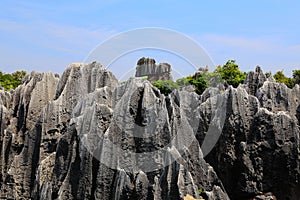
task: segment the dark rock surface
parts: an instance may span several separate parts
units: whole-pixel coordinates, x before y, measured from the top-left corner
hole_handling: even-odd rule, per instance
[[[299,106],[300,88],[298,84],[292,89],[287,88],[284,84],[274,82],[265,78],[260,68],[258,68],[253,72],[249,73],[245,85],[241,85],[236,89],[232,88],[228,88],[229,96],[227,104],[226,119],[222,134],[217,144],[213,150],[205,159],[214,167],[231,199],[272,199],[268,197],[264,198],[261,194],[271,192],[278,199],[286,199],[295,200],[300,198],[300,186],[299,179],[300,171],[299,148]],[[197,134],[200,142],[201,143],[206,130],[200,129]],[[204,126],[209,123],[210,119],[204,119],[200,126]]]
[[[211,199],[287,199],[296,200],[300,198],[299,173],[299,151],[300,89],[298,85],[291,89],[266,78],[259,67],[249,74],[244,84],[236,88],[228,87],[224,92],[223,87],[209,88],[200,96],[188,89],[176,90],[167,97],[163,95],[147,81],[131,79],[124,84],[119,84],[113,74],[97,63],[86,64],[74,63],[69,66],[60,78],[55,74],[33,72],[26,76],[24,83],[11,93],[0,90],[0,199],[155,199],[183,199],[187,194],[196,198]],[[210,134],[210,126],[220,136],[208,141],[204,137]],[[217,144],[209,154],[210,142],[215,140]]]

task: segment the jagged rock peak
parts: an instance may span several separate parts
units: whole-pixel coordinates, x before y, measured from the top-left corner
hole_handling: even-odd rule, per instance
[[[0,91],[0,199],[98,199],[102,200],[113,199],[119,200],[128,199],[182,199],[187,195],[208,200],[228,200],[228,195],[234,200],[259,199],[299,199],[300,184],[299,157],[300,88],[297,84],[292,90],[281,84],[267,80],[260,68],[248,74],[246,82],[237,88],[210,87],[200,96],[186,87],[165,96],[149,82],[135,77],[120,85],[114,75],[98,63],[71,63],[60,78],[52,73],[31,72],[26,78],[23,84],[11,92]],[[209,132],[211,126],[217,133],[212,140],[219,140],[212,151],[204,158],[207,148],[200,149],[205,143],[205,138]],[[144,154],[155,152],[155,156],[144,156]],[[149,170],[153,165],[158,166],[154,171]],[[156,63],[146,59],[145,63]],[[163,149],[164,154],[156,154]],[[117,154],[119,149],[124,154]],[[88,141],[91,145],[87,147]]]
[[[64,72],[61,77],[58,85],[55,100],[59,97],[64,90],[69,90],[76,89],[78,93],[82,93],[81,94],[93,92],[96,88],[100,88],[106,86],[115,87],[118,85],[118,81],[114,75],[99,63],[95,62],[90,63],[74,63],[70,64]]]
[[[258,88],[260,88],[267,79],[261,68],[262,67],[257,66],[255,70],[248,73],[244,82],[245,86],[246,84],[246,89],[249,94],[254,95],[256,94]]]
[[[275,196],[279,199],[299,199],[300,191],[299,179],[300,175],[299,168],[300,164],[299,159],[299,114],[297,111],[300,105],[299,98],[300,96],[299,85],[290,90],[285,84],[267,81],[260,68],[254,71],[256,72],[249,73],[247,80],[244,85],[240,85],[237,89],[231,89],[226,108],[226,118],[220,139],[214,149],[206,159],[214,168],[222,181],[228,193],[232,199],[264,199],[262,194],[270,194],[270,196]],[[211,123],[209,119],[205,118],[198,127],[204,127],[198,131],[198,139],[200,144],[207,130],[205,126]],[[203,113],[202,116],[210,116],[210,112]],[[290,185],[284,188],[283,185]],[[202,109],[202,112],[208,109]]]

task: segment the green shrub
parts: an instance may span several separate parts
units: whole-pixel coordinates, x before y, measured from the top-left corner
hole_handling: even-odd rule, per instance
[[[203,77],[206,82],[208,88],[210,86],[215,87],[219,84],[225,83],[224,82],[224,81],[221,76],[219,72],[216,71],[212,72],[206,72],[202,74]]]
[[[1,72],[0,73],[0,86],[2,86],[5,90],[9,91],[8,90],[14,89],[22,83],[22,79],[25,77],[26,73],[25,71],[17,71],[11,74],[5,74]]]
[[[179,87],[177,83],[173,81],[169,80],[159,80],[152,83],[152,84],[160,90],[162,94],[167,95],[171,93],[174,89],[178,89]]]
[[[187,77],[183,77],[185,78],[181,78],[176,81],[177,84],[181,87],[187,86],[190,85],[189,81]]]
[[[204,78],[202,74],[201,73],[197,73],[192,76],[190,76],[183,78],[177,80],[176,83],[181,87],[189,85],[194,85],[196,93],[200,95],[202,94],[207,87],[207,83]]]
[[[272,73],[270,72],[266,72],[265,74],[266,78],[269,78],[270,77]]]
[[[284,83],[287,87],[292,88],[294,87],[295,83],[295,82],[294,78],[289,78],[284,75],[283,71],[279,71],[275,73],[273,77],[274,77],[274,79],[278,82]]]
[[[243,83],[246,77],[246,72],[242,72],[239,70],[239,66],[235,63],[235,60],[228,60],[226,64],[221,67],[222,66],[218,66],[216,70],[216,72],[220,73],[220,75],[224,81],[225,80],[229,85],[231,85],[234,87],[238,87],[239,84]]]
[[[300,70],[293,70],[293,77],[295,84],[300,84]]]
[[[195,75],[191,77],[187,77],[188,81],[190,84],[195,86],[195,90],[197,94],[201,95],[207,87],[207,83],[201,74],[195,74]]]
[[[203,191],[200,187],[200,189],[198,189],[198,193],[200,196],[203,192]]]
[[[237,88],[239,84],[243,83],[246,77],[246,72],[240,71],[239,66],[235,62],[235,60],[229,60],[226,64],[222,66],[218,66],[214,72],[209,72],[207,68],[201,70],[197,72],[193,75],[182,78],[179,79],[175,82],[168,80],[160,80],[153,83],[153,85],[159,89],[163,94],[167,95],[171,93],[175,89],[189,85],[193,85],[197,94],[201,95],[208,86],[216,87],[219,83],[223,83],[225,81],[230,85]],[[285,76],[282,71],[278,71],[278,72],[274,74],[274,77],[277,82],[281,82],[285,84],[290,88],[293,88],[295,84],[300,84],[300,70],[293,70],[293,77],[291,78]],[[270,77],[272,72],[267,72],[265,77]]]

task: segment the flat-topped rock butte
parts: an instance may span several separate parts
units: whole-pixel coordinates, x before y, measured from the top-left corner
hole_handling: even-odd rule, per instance
[[[152,82],[159,80],[173,80],[173,78],[171,74],[172,69],[170,64],[166,63],[164,63],[156,64],[156,61],[154,60],[155,59],[142,57],[142,58],[138,60],[137,64],[135,77],[142,77],[147,76],[147,81],[148,79],[151,83]]]

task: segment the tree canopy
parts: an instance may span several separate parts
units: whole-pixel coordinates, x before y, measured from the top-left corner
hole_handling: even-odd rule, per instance
[[[246,77],[246,72],[241,72],[238,65],[237,65],[235,60],[228,60],[226,64],[221,67],[222,66],[218,66],[216,70],[216,72],[218,72],[222,78],[224,80],[230,85],[231,85],[234,87],[238,87],[239,84],[243,83]]]
[[[297,84],[300,84],[300,70],[293,70],[293,76],[291,78],[284,75],[283,71],[279,71],[275,73],[273,77],[274,77],[274,79],[278,82],[284,83],[287,87],[292,88]]]
[[[25,77],[26,73],[25,71],[17,71],[13,73],[9,74],[4,73],[0,71],[0,86],[2,86],[5,90],[10,91],[8,90],[14,89],[22,83],[22,79]]]
[[[294,83],[296,84],[300,84],[300,70],[293,70],[293,75]]]
[[[170,80],[159,80],[152,83],[152,84],[160,90],[162,94],[167,95],[171,93],[174,89],[178,89],[179,88],[178,84]]]
[[[190,76],[183,78],[177,80],[176,83],[180,86],[194,85],[195,86],[195,90],[197,94],[202,94],[207,87],[207,82],[202,74],[198,73],[197,73],[192,76]]]
[[[239,84],[243,83],[246,77],[247,73],[240,71],[239,67],[235,60],[228,60],[225,65],[221,66],[217,66],[216,70],[212,72],[208,72],[208,68],[200,68],[196,74],[179,79],[175,82],[169,80],[165,81],[161,80],[154,82],[153,85],[160,89],[161,92],[166,95],[172,92],[172,90],[189,85],[193,85],[197,94],[202,94],[206,88],[210,86],[214,86],[225,81],[230,85],[237,88]],[[300,70],[293,70],[293,75],[291,78],[284,75],[283,71],[279,71],[274,74],[274,79],[278,82],[284,83],[287,87],[292,88],[297,84],[300,84]],[[269,77],[272,75],[271,72],[267,72],[265,77]]]

